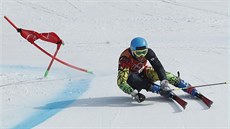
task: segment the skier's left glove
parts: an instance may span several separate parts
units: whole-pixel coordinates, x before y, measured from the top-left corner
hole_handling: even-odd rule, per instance
[[[143,102],[145,100],[145,96],[137,91],[138,90],[133,90],[135,91],[131,92],[131,96],[139,103]]]
[[[162,80],[160,83],[161,88],[160,93],[160,95],[166,97],[170,97],[170,92],[172,91],[170,87],[169,88],[169,84],[168,80]]]

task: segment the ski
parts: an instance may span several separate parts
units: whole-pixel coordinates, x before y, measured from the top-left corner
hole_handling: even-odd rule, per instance
[[[171,94],[170,98],[171,98],[175,101],[182,107],[184,108],[182,109],[185,109],[187,104],[187,102],[182,99],[175,94],[173,94],[175,93]]]
[[[199,93],[196,95],[199,99],[200,99],[210,108],[213,103],[213,101],[212,101],[203,95]]]

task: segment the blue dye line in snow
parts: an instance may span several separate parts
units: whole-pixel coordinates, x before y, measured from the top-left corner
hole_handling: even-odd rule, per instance
[[[87,79],[83,79],[75,82],[71,82],[71,84],[68,84],[67,88],[60,94],[59,94],[57,98],[54,99],[52,103],[47,104],[44,106],[40,107],[36,107],[36,109],[41,110],[37,112],[30,117],[25,120],[14,127],[11,129],[30,129],[45,121],[59,112],[64,108],[65,108],[74,102],[78,100],[75,100],[82,95],[88,88],[91,81]]]
[[[58,94],[57,95],[54,99],[48,102],[49,103],[45,105],[40,107],[34,107],[34,110],[38,110],[37,111],[26,118],[26,119],[19,123],[11,129],[30,129],[36,126],[45,121],[59,112],[63,109],[67,107],[71,104],[73,103],[88,89],[91,82],[93,78],[93,76],[85,76],[85,79],[81,79],[77,80],[78,79],[71,79],[64,87],[66,88]],[[11,72],[17,70],[19,70],[33,71],[33,72],[37,70],[40,71],[43,69],[38,67],[24,66],[2,65],[0,65],[1,71],[4,72]],[[72,75],[66,75],[71,78]]]

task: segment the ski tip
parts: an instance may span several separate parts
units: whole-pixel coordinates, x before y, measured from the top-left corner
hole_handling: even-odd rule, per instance
[[[213,101],[212,101],[203,95],[204,94],[199,93],[198,95],[197,93],[197,97],[201,99],[206,105],[206,106],[210,108],[213,103]]]
[[[183,107],[185,109],[188,103],[186,102]]]
[[[207,103],[207,105],[210,109],[211,107],[213,103],[214,102],[210,101],[208,105]]]
[[[185,103],[180,104],[183,109],[186,109],[186,107],[188,103],[187,102],[183,102]]]

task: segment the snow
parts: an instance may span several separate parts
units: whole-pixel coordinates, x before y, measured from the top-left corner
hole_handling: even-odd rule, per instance
[[[215,102],[210,109],[201,102],[178,90],[174,92],[189,103],[185,110],[175,103],[158,95],[142,91],[147,97],[143,103],[137,103],[119,89],[116,84],[118,61],[120,53],[129,46],[130,41],[137,36],[142,36],[148,41],[149,45],[156,53],[166,70],[175,74],[179,70],[183,79],[194,85],[229,81],[229,45],[228,22],[229,24],[228,0],[159,0],[119,0],[115,1],[109,0],[55,0],[38,1],[34,0],[2,0],[0,8],[2,18],[0,35],[2,43],[0,47],[0,82],[0,129],[7,129],[41,129],[58,128],[65,129],[69,128],[80,129],[183,129],[229,129],[229,117],[230,113],[228,100],[230,91],[229,85],[223,85],[199,88],[199,91]],[[55,61],[47,78],[42,78],[50,60],[51,59],[37,49],[20,36],[9,23],[2,16],[7,16],[19,27],[44,32],[54,31],[65,41],[58,54],[58,58],[77,66],[94,71],[93,75],[71,69]],[[36,42],[51,53],[55,52],[55,45],[40,41]]]

